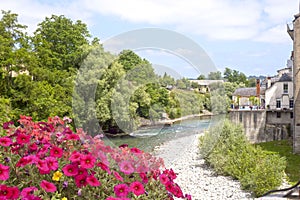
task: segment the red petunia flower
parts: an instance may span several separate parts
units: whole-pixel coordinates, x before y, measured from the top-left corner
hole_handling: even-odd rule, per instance
[[[5,180],[9,179],[9,176],[10,170],[9,166],[7,166],[0,164],[0,180]]]
[[[23,145],[21,144],[26,144],[30,142],[30,135],[22,134],[24,133],[19,133],[17,136],[16,140],[18,144]]]
[[[143,151],[135,147],[134,147],[130,149],[131,152],[136,154],[140,154],[144,152]]]
[[[11,199],[11,198],[13,194],[11,190],[8,186],[4,185],[0,185],[0,199]]]
[[[90,154],[86,155],[81,155],[80,162],[81,167],[88,169],[93,168],[96,160],[95,157]]]
[[[147,173],[140,173],[139,176],[140,174],[140,178],[141,178],[143,183],[147,184],[148,182],[148,178],[146,174]]]
[[[115,186],[114,187],[114,191],[117,197],[127,197],[127,196],[130,191],[129,187],[125,184],[120,184]]]
[[[111,174],[111,172],[108,166],[105,164],[101,162],[100,162],[95,165],[99,166],[102,170],[104,170],[109,174]]]
[[[82,175],[79,175],[75,176],[75,183],[78,188],[81,188],[87,185],[88,184],[87,179],[87,177]]]
[[[91,175],[86,178],[87,183],[91,186],[97,187],[101,185],[101,184],[97,178],[95,176]]]
[[[40,184],[41,188],[43,188],[46,192],[50,192],[52,193],[56,191],[57,190],[56,186],[52,183],[45,180],[42,180]]]
[[[72,164],[69,164],[65,165],[62,169],[62,170],[64,173],[64,175],[69,176],[76,176],[78,173],[78,167],[76,165]]]
[[[18,187],[14,186],[9,188],[12,194],[11,198],[9,198],[15,200],[19,198],[20,194],[20,189],[19,191]]]
[[[50,151],[50,156],[52,157],[61,158],[63,154],[63,150],[61,148],[54,146],[53,146]]]
[[[145,190],[143,184],[138,181],[135,181],[131,183],[130,186],[130,190],[137,196],[141,195],[145,193]]]
[[[6,147],[11,145],[12,143],[12,142],[11,138],[7,137],[1,137],[0,140],[0,145]]]

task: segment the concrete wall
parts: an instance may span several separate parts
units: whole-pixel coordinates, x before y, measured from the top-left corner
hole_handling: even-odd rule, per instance
[[[250,111],[240,110],[231,110],[230,113],[230,120],[235,123],[239,123],[243,125],[245,133],[249,141],[253,143],[256,143],[269,141],[285,139],[289,137],[290,133],[291,125],[291,121],[289,113],[282,114],[287,123],[283,123],[277,124],[277,122],[282,122],[278,118],[278,121],[276,115],[274,119],[273,113],[267,112],[264,110],[254,110]]]

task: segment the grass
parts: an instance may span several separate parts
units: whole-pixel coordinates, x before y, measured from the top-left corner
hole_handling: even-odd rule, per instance
[[[285,171],[286,175],[287,173],[289,183],[294,184],[300,180],[300,155],[293,154],[292,143],[292,141],[284,140],[280,140],[282,141],[276,141],[268,142],[257,144],[256,145],[261,147],[262,148],[267,151],[274,152],[278,153],[281,156],[286,158],[287,165]]]

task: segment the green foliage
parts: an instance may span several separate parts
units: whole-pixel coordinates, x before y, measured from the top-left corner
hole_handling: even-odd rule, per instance
[[[244,84],[248,85],[248,81],[246,75],[243,73],[236,70],[232,70],[228,68],[225,68],[224,74],[224,78],[228,81],[234,83],[232,82],[239,83],[244,83]]]
[[[200,149],[201,153],[206,160],[218,173],[231,176],[239,180],[243,189],[251,191],[257,196],[259,196],[268,191],[277,187],[281,184],[284,175],[285,163],[286,165],[285,159],[276,154],[267,152],[255,147],[248,142],[243,131],[242,126],[233,124],[226,119],[223,123],[211,128],[200,140]]]
[[[299,166],[300,168],[300,155],[296,154],[293,153],[292,141],[286,140],[283,140],[279,141],[275,141],[267,142],[256,144],[256,146],[258,146],[267,151],[279,154],[281,156],[286,158],[287,163],[286,167],[285,172],[288,178],[288,181],[292,184],[294,184],[299,181],[300,173]]]
[[[201,74],[197,77],[197,80],[205,80],[206,79],[205,75]]]
[[[52,15],[50,18],[46,17],[44,21],[38,25],[38,29],[34,32],[33,42],[39,61],[39,65],[43,67],[54,68],[60,69],[79,68],[83,57],[81,47],[85,45],[89,44],[88,39],[91,38],[86,25],[79,20],[78,19],[75,23],[71,20],[62,15],[60,16]]]
[[[222,80],[223,79],[222,74],[220,71],[215,71],[217,72],[211,72],[208,74],[208,78],[206,79],[211,80]]]

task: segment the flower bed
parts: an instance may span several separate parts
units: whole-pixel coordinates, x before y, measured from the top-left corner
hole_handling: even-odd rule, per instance
[[[71,199],[104,199],[108,200],[149,199],[172,199],[176,197],[184,199],[191,199],[191,195],[183,194],[179,186],[174,182],[176,175],[172,169],[165,169],[162,159],[154,157],[150,154],[142,151],[136,148],[130,148],[126,145],[123,145],[118,148],[113,148],[104,144],[100,135],[93,137],[87,135],[81,128],[73,132],[68,126],[69,119],[61,120],[59,117],[49,118],[47,122],[33,122],[31,117],[21,116],[17,123],[21,124],[16,128],[11,122],[4,123],[3,128],[6,132],[4,136],[0,138],[0,146],[1,150],[0,159],[0,199],[24,199],[28,200],[49,199],[53,200],[60,199],[64,200]]]

